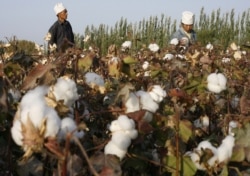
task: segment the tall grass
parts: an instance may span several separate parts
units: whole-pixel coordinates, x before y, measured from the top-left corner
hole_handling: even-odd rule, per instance
[[[99,25],[99,27],[91,26],[87,26],[84,32],[84,36],[90,35],[90,42],[85,43],[84,47],[92,46],[97,47],[100,49],[101,54],[105,55],[108,47],[112,44],[117,44],[115,45],[120,46],[124,41],[129,40],[133,42],[132,49],[137,49],[143,46],[147,46],[150,42],[155,42],[162,48],[167,47],[170,39],[171,34],[176,31],[180,24],[177,24],[177,20],[174,20],[170,17],[163,14],[160,17],[156,16],[152,16],[148,19],[143,19],[140,21],[133,24],[128,22],[126,19],[122,18],[112,27],[107,26],[104,24]],[[196,29],[198,41],[202,44],[205,44],[209,42],[220,45],[225,48],[229,45],[230,42],[237,42],[239,45],[249,40],[250,40],[250,9],[241,13],[236,18],[234,8],[229,12],[222,14],[220,9],[215,10],[209,15],[204,12],[205,10],[203,6],[200,11],[199,15],[196,14],[196,20],[194,26],[195,31]],[[77,45],[83,47],[82,40],[83,36],[78,34],[76,37]]]

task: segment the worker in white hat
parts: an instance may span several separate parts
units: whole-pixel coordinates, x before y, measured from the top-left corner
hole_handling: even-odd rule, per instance
[[[182,14],[181,23],[181,25],[179,29],[174,33],[173,34],[170,39],[171,39],[170,42],[171,45],[172,41],[177,41],[178,39],[180,45],[189,46],[194,43],[196,42],[196,33],[193,29],[194,19],[194,14],[192,12],[188,11],[184,11]]]
[[[72,28],[70,22],[68,21],[67,20],[68,13],[66,8],[64,7],[62,3],[58,3],[54,6],[54,10],[57,17],[57,21],[50,27],[49,32],[51,36],[50,40],[49,41],[49,45],[54,46],[52,45],[56,44],[57,50],[59,52],[64,52],[70,47],[74,46],[74,36]]]

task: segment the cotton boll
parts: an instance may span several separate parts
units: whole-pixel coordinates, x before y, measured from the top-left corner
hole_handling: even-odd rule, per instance
[[[226,88],[227,79],[226,78],[222,73],[218,73],[217,75],[219,84],[222,90],[225,90]]]
[[[134,129],[130,130],[128,130],[122,131],[127,135],[132,139],[133,139],[137,138],[138,134],[138,131]]]
[[[174,57],[174,55],[169,53],[165,54],[165,56],[163,58],[163,60],[168,60],[169,61],[173,59]]]
[[[116,145],[111,141],[113,140],[109,141],[107,145],[106,145],[104,149],[104,153],[107,155],[108,154],[115,155],[120,158],[121,161],[125,156],[127,152],[127,150],[123,150],[121,149]]]
[[[198,170],[206,170],[205,166],[201,163],[200,162],[200,157],[198,153],[194,152],[190,152],[189,154],[188,152],[188,157],[189,155],[191,159],[195,165]]]
[[[58,135],[59,137],[59,139],[65,139],[68,132],[69,133],[70,133],[77,129],[77,126],[75,122],[72,118],[67,117],[61,120],[61,125],[60,130]],[[84,132],[82,131],[76,131],[73,133],[76,137],[81,138],[84,136]]]
[[[111,139],[114,144],[119,148],[123,150],[127,150],[127,149],[131,143],[131,139],[130,136],[126,135],[124,131],[116,131],[118,132],[114,132],[112,135],[112,138]]]
[[[129,95],[129,96],[126,102],[125,101],[126,113],[133,112],[140,110],[140,106],[138,97],[133,93],[131,92]]]
[[[174,45],[178,45],[179,44],[179,40],[177,38],[173,38],[170,42],[170,44]]]
[[[104,86],[105,84],[103,77],[93,72],[87,72],[84,77],[85,77],[85,82],[90,85],[90,84],[94,84],[100,86]],[[114,61],[118,59],[119,61],[119,58],[112,58],[112,61]]]
[[[219,163],[226,162],[231,158],[234,145],[235,138],[233,136],[229,135],[225,137],[222,142],[220,146],[217,148],[218,152],[218,159]]]
[[[57,134],[60,128],[61,124],[61,120],[58,115],[56,111],[55,110],[55,109],[48,107],[45,114],[45,118],[47,119],[46,122],[46,129],[44,137],[56,137]]]
[[[118,123],[122,130],[131,130],[135,128],[135,124],[134,120],[128,118],[128,116],[124,115],[120,115],[117,120],[118,120]]]
[[[15,120],[13,123],[13,125],[11,129],[11,132],[12,138],[17,145],[22,146],[23,144],[23,137],[21,132],[22,132],[21,122],[19,120]]]
[[[218,85],[212,84],[208,84],[207,87],[209,91],[216,93],[220,93],[222,90],[220,86]]]
[[[109,128],[110,131],[112,132],[121,131],[122,129],[118,122],[118,120],[113,120],[111,123],[111,124]]]
[[[48,87],[44,86],[39,86],[33,89],[28,91],[22,98],[20,104],[20,108],[22,109],[26,107],[28,108],[33,104],[34,104],[35,101],[43,101],[44,97],[48,92]]]
[[[130,49],[132,44],[132,42],[130,41],[126,41],[122,44],[122,48],[126,48],[125,49],[127,48]]]
[[[62,77],[58,78],[56,83],[53,88],[53,93],[55,96],[57,101],[62,100],[64,100],[64,104],[69,107],[72,106],[75,101],[79,98],[78,96],[76,84],[73,80],[67,77]]]
[[[140,100],[141,108],[149,111],[153,113],[157,112],[156,111],[159,107],[158,103],[155,102],[152,98],[148,92],[142,91],[138,91],[137,90],[136,95],[140,97]]]
[[[143,65],[142,66],[143,70],[144,70],[148,69],[149,65],[149,62],[148,61],[144,61]]]
[[[206,49],[211,51],[213,49],[213,45],[210,43],[209,42],[206,46]]]
[[[163,89],[160,85],[154,85],[152,91],[156,93],[157,94],[162,97],[166,97],[166,91],[164,90]]]
[[[207,80],[208,83],[212,83],[216,85],[220,84],[219,83],[217,76],[217,73],[212,73],[208,75]]]
[[[148,48],[151,50],[149,51],[156,52],[159,50],[159,46],[158,45],[154,43],[155,44],[149,44]]]
[[[217,149],[208,141],[202,141],[202,143],[201,141],[197,147],[197,150],[200,151],[203,149],[210,149],[214,152],[216,152]]]
[[[21,114],[20,118],[22,122],[22,123],[26,124],[27,120],[28,116],[29,117],[35,128],[40,128],[42,121],[46,112],[47,106],[43,97],[42,99],[36,98],[33,102],[32,104],[27,107],[27,105],[25,106],[21,109]]]
[[[158,94],[152,91],[148,92],[151,97],[155,102],[160,103],[163,99],[163,97],[158,95]]]

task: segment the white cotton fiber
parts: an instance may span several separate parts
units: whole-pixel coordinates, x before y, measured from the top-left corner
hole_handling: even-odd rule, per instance
[[[223,140],[221,144],[218,148],[217,151],[218,149],[218,159],[219,163],[224,162],[226,162],[231,158],[234,145],[235,138],[233,136],[229,135],[227,136],[223,139]]]
[[[77,129],[77,126],[75,122],[72,118],[67,117],[61,120],[61,128],[59,133],[59,137],[60,139],[64,139],[66,138],[66,134],[71,132]],[[81,138],[84,136],[84,132],[82,131],[76,131],[73,133],[76,137]]]
[[[155,113],[159,107],[158,103],[155,102],[152,98],[148,92],[142,91],[137,91],[136,93],[140,98],[141,109],[144,109],[149,111],[153,113]]]
[[[53,93],[55,96],[57,101],[62,100],[64,100],[64,104],[69,107],[73,105],[73,104],[79,97],[77,91],[76,83],[71,79],[67,77],[62,77],[58,78],[56,83],[53,88]]]
[[[23,137],[21,132],[22,132],[21,122],[18,120],[14,120],[13,125],[11,129],[11,134],[14,141],[17,145],[22,146],[23,143],[22,139],[23,141]]]
[[[129,117],[125,115],[120,115],[117,120],[118,120],[118,122],[119,126],[123,129],[121,130],[130,130],[135,128],[135,122],[131,119],[127,118]]]
[[[100,86],[104,86],[105,84],[103,77],[93,72],[87,72],[84,77],[85,77],[85,82],[88,84],[94,84]]]
[[[131,129],[133,130],[125,130],[124,133],[130,137],[132,139],[136,139],[138,135],[138,131],[135,129]]]
[[[45,115],[46,121],[46,131],[44,137],[56,137],[61,125],[61,120],[56,111],[54,111],[56,110],[50,107],[48,107],[47,106]]]
[[[122,150],[127,150],[127,149],[131,143],[131,139],[130,136],[127,135],[123,132],[125,131],[119,131],[114,133],[113,132],[111,140],[116,146]]]
[[[118,121],[119,120],[113,120],[111,123],[111,124],[109,128],[110,131],[113,132],[114,132],[122,130],[122,129],[119,124]]]
[[[108,154],[115,155],[120,158],[121,161],[125,156],[127,152],[127,150],[123,150],[119,148],[111,141],[109,141],[107,145],[106,145],[104,149],[104,153],[107,155]]]
[[[134,112],[140,110],[140,106],[139,99],[135,94],[136,93],[131,92],[129,95],[129,96],[126,102],[125,101],[126,113]]]

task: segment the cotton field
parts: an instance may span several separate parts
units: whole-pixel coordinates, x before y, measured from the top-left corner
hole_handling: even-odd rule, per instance
[[[250,149],[249,135],[250,130],[249,115],[250,98],[249,55],[249,48],[242,48],[234,42],[225,50],[210,42],[204,46],[199,44],[184,48],[180,46],[176,40],[170,41],[170,48],[162,48],[154,42],[135,51],[131,49],[134,45],[133,41],[126,40],[120,45],[113,45],[109,47],[108,54],[102,57],[95,46],[87,49],[75,48],[68,49],[66,53],[59,55],[53,52],[48,55],[34,58],[28,62],[19,62],[15,54],[6,52],[1,61],[1,88],[0,101],[2,113],[0,127],[4,138],[0,142],[2,149],[7,152],[0,155],[7,160],[1,159],[2,165],[6,168],[10,168],[8,160],[12,159],[16,174],[23,175],[31,174],[38,175],[49,173],[67,175],[130,175],[135,172],[139,175],[169,175],[178,173],[180,175],[222,175],[231,172],[239,174],[250,174],[248,169]],[[35,168],[44,168],[39,171]],[[32,170],[26,168],[33,166]],[[4,48],[10,47],[6,44]]]

